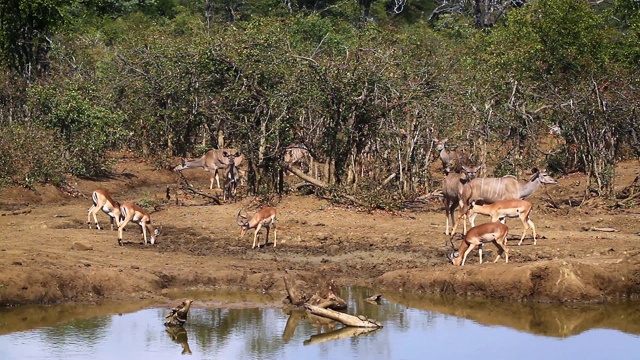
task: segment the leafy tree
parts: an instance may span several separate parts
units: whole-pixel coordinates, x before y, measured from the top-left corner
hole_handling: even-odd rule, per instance
[[[77,0],[8,0],[0,2],[0,49],[2,57],[7,64],[13,69],[28,77],[36,76],[46,72],[49,66],[48,54],[52,45],[52,38],[55,32],[65,22],[65,8]]]

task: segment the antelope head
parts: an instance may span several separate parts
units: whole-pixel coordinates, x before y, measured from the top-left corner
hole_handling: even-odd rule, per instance
[[[158,227],[160,228],[154,228],[152,236],[150,237],[150,241],[151,245],[154,245],[156,238],[159,237],[162,232],[162,226]]]
[[[557,184],[557,181],[552,177],[548,174],[546,170],[540,170],[534,167],[532,170],[532,177],[529,181],[533,181],[536,177],[539,178],[541,184]]]
[[[248,216],[244,215],[242,215],[242,211],[245,209],[243,207],[238,213],[236,218],[237,224],[241,227],[241,231],[240,236],[242,237],[246,232],[249,228],[249,223]]]
[[[451,248],[452,252],[447,254],[447,258],[455,264],[455,259],[459,257],[459,253],[456,249],[454,243],[453,245],[452,237],[449,238],[449,243],[451,244]],[[447,244],[445,240],[445,249],[447,246]]]

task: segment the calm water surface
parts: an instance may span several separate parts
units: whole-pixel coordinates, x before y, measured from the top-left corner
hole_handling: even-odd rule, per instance
[[[149,308],[138,310],[143,304],[122,305],[30,307],[0,310],[0,360],[25,359],[218,359],[415,359],[438,358],[445,359],[480,358],[503,359],[640,359],[640,309],[637,304],[565,307],[542,305],[524,305],[482,301],[467,301],[386,294],[381,304],[372,304],[363,300],[370,292],[365,289],[347,289],[341,295],[350,302],[349,313],[364,314],[383,323],[385,328],[365,333],[361,330],[345,328],[307,317],[303,312],[288,312],[281,309],[265,308],[212,309],[210,302],[197,301],[193,304],[208,308],[192,308],[185,328],[168,329],[162,324],[169,308]]]

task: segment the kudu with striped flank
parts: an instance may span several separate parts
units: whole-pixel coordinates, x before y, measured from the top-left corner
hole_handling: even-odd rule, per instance
[[[514,176],[507,176],[499,178],[475,178],[464,185],[460,201],[460,211],[451,234],[454,234],[462,217],[467,215],[472,203],[485,204],[493,203],[499,200],[514,199],[525,199],[536,191],[541,184],[557,184],[557,181],[553,178],[544,170],[539,170],[533,167],[532,171],[533,175],[528,182],[524,183],[519,182]]]

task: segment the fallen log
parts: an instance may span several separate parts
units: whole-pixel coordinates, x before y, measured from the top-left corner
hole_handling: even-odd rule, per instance
[[[310,313],[314,315],[327,318],[341,323],[347,326],[353,327],[368,328],[380,328],[383,326],[375,320],[369,319],[363,316],[355,316],[343,313],[328,309],[326,309],[313,305],[305,304],[305,309]]]
[[[180,170],[178,173],[181,179],[180,188],[185,191],[188,191],[193,193],[210,199],[218,205],[222,205],[221,204],[220,200],[216,197],[205,193],[192,187],[188,182]],[[176,197],[176,202],[177,200],[177,195]]]
[[[282,161],[281,165],[284,169],[289,171],[301,179],[312,185],[327,191],[329,191],[329,185],[322,181],[314,178],[304,173],[300,170],[290,166]],[[346,199],[359,206],[366,207],[366,204],[365,204],[354,197],[350,195],[344,194],[339,194],[334,192],[333,195],[335,196],[342,197]]]
[[[590,231],[609,232],[618,232],[618,230],[614,228],[609,228],[591,227],[584,227],[583,230],[586,231]]]

